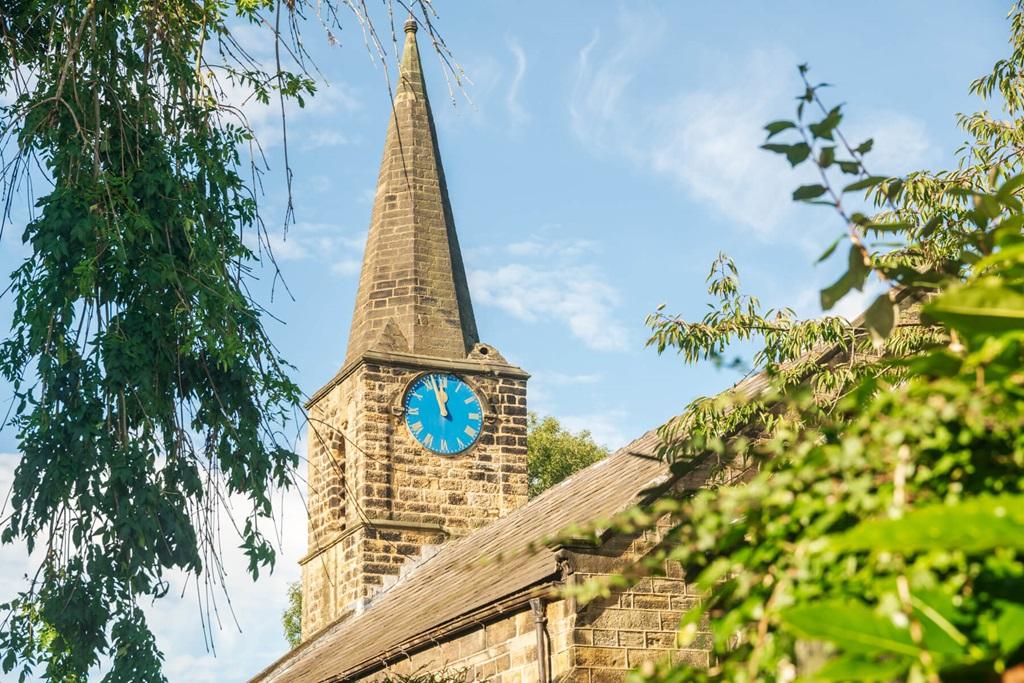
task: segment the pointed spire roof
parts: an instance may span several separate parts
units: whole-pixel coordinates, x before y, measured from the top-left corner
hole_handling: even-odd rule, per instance
[[[409,354],[464,360],[478,338],[469,292],[446,186],[433,119],[425,87],[416,38],[416,22],[411,18],[405,25],[406,37],[391,119],[388,127],[350,333],[346,366],[369,350],[393,351],[400,345]]]

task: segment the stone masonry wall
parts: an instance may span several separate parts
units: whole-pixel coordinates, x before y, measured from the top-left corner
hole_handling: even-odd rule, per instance
[[[410,675],[415,673],[449,671],[465,673],[467,681],[491,681],[495,683],[537,683],[539,675],[534,617],[529,606],[455,638],[441,642],[431,648],[414,654],[363,680],[378,681],[388,674]],[[571,668],[570,649],[570,637],[573,617],[569,601],[561,600],[546,604],[546,630],[548,647],[551,659],[551,681],[563,681]]]
[[[408,433],[403,414],[396,414],[407,386],[424,370],[367,362],[361,379],[365,402],[361,410],[365,420],[359,445],[365,454],[362,488],[357,494],[367,515],[411,522],[442,525],[452,536],[460,536],[518,508],[527,501],[526,444],[526,383],[523,379],[465,372],[458,372],[485,401],[485,421],[476,445],[459,455],[445,456],[428,452]]]
[[[595,600],[579,608],[572,633],[574,670],[570,679],[573,683],[599,683],[624,681],[629,669],[664,658],[702,667],[709,667],[710,628],[707,623],[702,624],[695,639],[683,647],[676,642],[678,629],[683,613],[698,603],[697,592],[687,584],[677,563],[666,563],[663,569],[664,576],[642,578],[631,588],[614,590],[610,597]],[[608,575],[622,569],[624,562],[637,560],[649,552],[660,536],[660,532],[647,532],[635,537],[618,536],[611,539],[598,549],[574,554],[574,562],[578,566],[572,580],[578,583]]]
[[[433,454],[419,445],[408,431],[400,408],[406,386],[426,368],[366,361],[310,406],[309,449],[309,552],[303,560],[303,632],[304,638],[361,605],[397,577],[408,560],[421,558],[424,548],[473,531],[527,503],[526,440],[526,380],[522,376],[494,375],[482,363],[478,371],[457,371],[485,401],[485,421],[476,445],[455,457]]]

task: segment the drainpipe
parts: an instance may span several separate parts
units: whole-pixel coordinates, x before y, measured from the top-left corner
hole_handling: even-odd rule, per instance
[[[535,626],[539,683],[549,683],[550,663],[548,649],[546,640],[546,625],[547,619],[546,614],[545,601],[541,598],[534,598],[529,601],[534,619]]]

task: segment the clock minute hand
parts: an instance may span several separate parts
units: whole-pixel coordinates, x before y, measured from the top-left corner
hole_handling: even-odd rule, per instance
[[[442,391],[437,383],[436,378],[432,377],[430,379],[434,394],[437,401],[441,417],[447,417],[448,411],[447,413],[446,403],[447,397],[445,393],[444,398],[442,400]]]

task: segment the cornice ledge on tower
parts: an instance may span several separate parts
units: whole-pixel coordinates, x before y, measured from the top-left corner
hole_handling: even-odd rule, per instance
[[[340,531],[320,544],[298,560],[299,566],[304,565],[344,539],[363,529],[413,531],[443,534],[448,537],[449,533],[442,525],[380,518],[369,518],[364,522],[360,522]]]
[[[487,374],[493,376],[526,380],[530,378],[530,374],[521,368],[506,362],[498,362],[476,358],[456,359],[377,350],[371,349],[364,352],[346,364],[324,385],[310,396],[304,405],[307,409],[314,404],[362,365],[368,362],[380,362],[414,369],[460,371]]]

